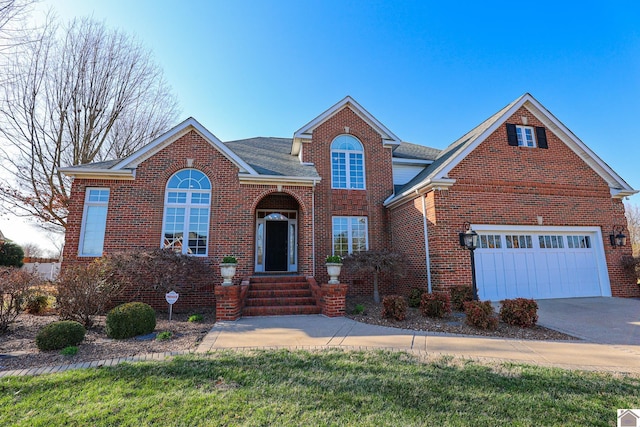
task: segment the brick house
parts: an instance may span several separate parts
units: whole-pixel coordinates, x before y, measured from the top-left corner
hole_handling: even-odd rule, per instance
[[[217,285],[222,282],[217,266],[224,255],[235,255],[239,261],[236,281],[244,284],[236,314],[265,314],[269,310],[253,308],[270,295],[294,307],[301,288],[312,288],[306,300],[324,301],[319,285],[328,282],[324,261],[328,254],[345,254],[365,249],[390,249],[404,254],[410,265],[406,278],[384,284],[381,292],[402,293],[415,286],[433,291],[471,282],[470,253],[460,245],[458,235],[469,227],[480,235],[474,261],[480,298],[495,300],[519,296],[538,298],[586,296],[640,296],[640,289],[620,265],[620,257],[631,254],[631,245],[613,246],[609,236],[627,232],[622,199],[636,192],[531,95],[524,94],[443,150],[404,142],[349,96],[294,132],[293,138],[256,138],[222,142],[191,117],[126,158],[61,169],[73,178],[63,265],[87,261],[106,253],[142,248],[167,247],[202,258],[213,266],[210,279],[183,292],[182,306],[214,304]],[[345,275],[340,277],[350,295],[372,294],[368,281]]]

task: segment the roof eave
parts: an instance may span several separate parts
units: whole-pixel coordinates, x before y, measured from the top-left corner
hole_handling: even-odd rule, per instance
[[[417,196],[434,190],[447,190],[456,183],[455,179],[444,178],[442,179],[430,179],[423,181],[400,193],[389,198],[383,203],[385,207],[393,208],[409,200],[411,200]]]
[[[321,177],[308,177],[290,176],[268,175],[257,175],[239,174],[239,180],[241,184],[267,184],[271,185],[275,184],[301,186],[314,186],[321,181]]]
[[[71,167],[59,168],[59,171],[65,175],[71,177],[85,179],[99,179],[122,180],[135,180],[135,169],[121,169],[117,170],[109,169],[95,169]]]

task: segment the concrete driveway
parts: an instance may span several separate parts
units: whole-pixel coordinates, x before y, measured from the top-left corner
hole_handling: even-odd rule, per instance
[[[640,299],[617,298],[607,297],[592,297],[590,298],[575,298],[538,300],[539,325],[566,333],[593,343],[623,345],[640,345]]]

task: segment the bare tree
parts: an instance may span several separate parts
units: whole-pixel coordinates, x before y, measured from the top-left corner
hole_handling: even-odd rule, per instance
[[[87,18],[73,21],[60,30],[51,20],[43,27],[40,36],[12,58],[9,83],[0,95],[0,135],[6,142],[0,152],[2,167],[13,179],[13,183],[0,184],[0,201],[15,214],[38,218],[45,229],[61,231],[66,228],[70,182],[58,169],[63,166],[70,166],[119,158],[127,155],[164,131],[177,117],[177,101],[166,84],[161,69],[152,60],[150,52],[126,34],[107,29],[105,24]]]
[[[369,250],[348,255],[343,260],[345,266],[348,271],[358,274],[373,274],[373,298],[376,303],[380,303],[379,288],[379,278],[384,275],[392,277],[402,277],[406,271],[406,264],[402,255],[398,253],[385,250]]]
[[[5,54],[14,47],[25,43],[28,39],[28,35],[24,24],[32,5],[38,0],[0,0],[0,53]]]
[[[627,220],[627,224],[629,233],[629,238],[631,243],[634,256],[640,256],[640,206],[628,203],[625,203],[625,215]]]
[[[38,244],[31,242],[20,245],[22,248],[24,253],[24,257],[37,258],[43,258],[45,254],[45,252]]]

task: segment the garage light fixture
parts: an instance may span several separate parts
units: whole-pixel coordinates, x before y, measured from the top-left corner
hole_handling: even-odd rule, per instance
[[[626,245],[626,241],[627,237],[623,234],[624,227],[622,226],[613,226],[613,230],[611,235],[610,233],[610,240],[611,244],[614,248],[617,247],[621,247]]]
[[[474,252],[478,245],[478,235],[475,231],[471,229],[471,226],[469,222],[465,222],[463,225],[464,232],[459,233],[460,246],[468,248],[470,252],[471,262],[472,278],[473,300],[479,300],[476,281],[475,267]]]

